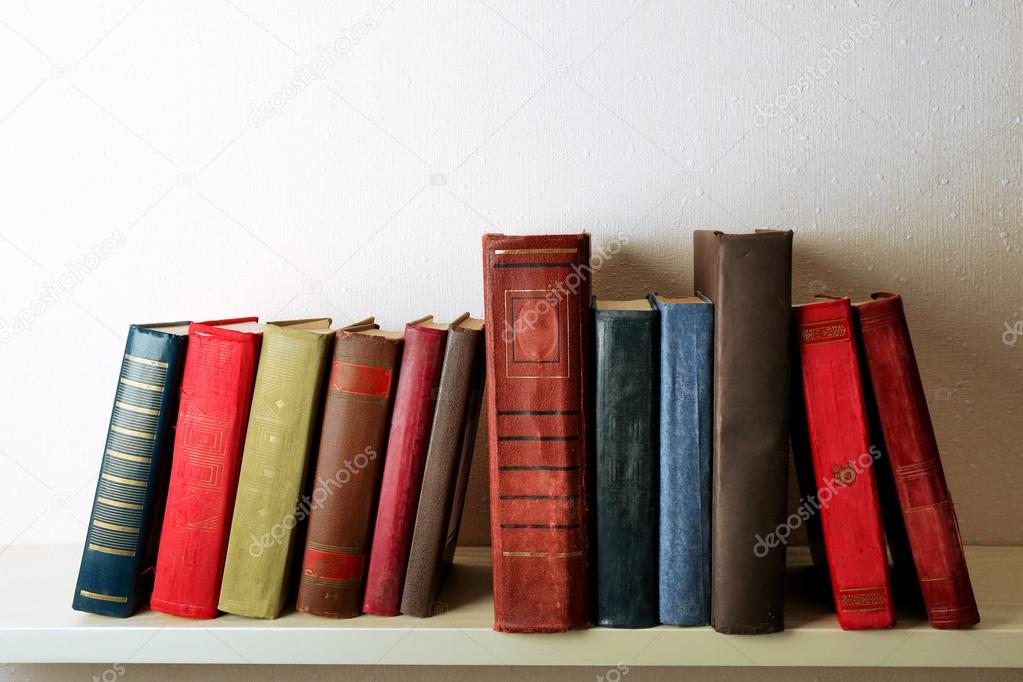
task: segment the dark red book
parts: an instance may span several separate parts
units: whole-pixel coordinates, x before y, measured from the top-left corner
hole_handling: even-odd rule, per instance
[[[256,317],[190,324],[189,349],[185,362],[170,479],[151,601],[152,608],[167,614],[197,618],[212,618],[216,615],[242,454],[262,336]]]
[[[394,402],[375,524],[370,552],[363,606],[363,613],[382,616],[399,615],[404,583],[438,390],[449,324],[434,323],[430,317],[406,325],[404,348]]]
[[[871,383],[885,446],[893,475],[912,554],[929,620],[934,628],[965,628],[978,623],[980,619],[960,538],[954,506],[947,486],[903,307],[902,299],[897,293],[874,293],[871,301],[858,304],[854,307],[861,336],[868,379]]]
[[[885,542],[874,466],[881,452],[871,444],[850,301],[845,297],[793,307],[802,381],[816,495],[810,503],[813,511],[820,514],[834,601],[840,626],[847,630],[887,628],[895,623]]]
[[[588,464],[588,387],[590,328],[590,239],[588,234],[516,236],[490,234],[483,236],[483,253],[488,423],[495,630],[510,632],[557,632],[589,625],[589,541],[587,525]]]

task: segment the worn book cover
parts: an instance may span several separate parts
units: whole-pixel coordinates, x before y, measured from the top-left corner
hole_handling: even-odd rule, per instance
[[[960,538],[954,505],[947,485],[904,310],[901,295],[889,293],[874,293],[871,300],[854,306],[866,366],[864,376],[871,386],[908,539],[929,620],[934,628],[964,628],[977,624],[980,619]]]
[[[807,427],[814,474],[813,512],[820,515],[834,601],[840,627],[849,630],[887,628],[895,623],[886,547],[874,467],[881,452],[871,444],[850,302],[847,297],[794,306],[793,316],[804,395]]]
[[[484,367],[483,334],[483,320],[467,317],[449,330],[428,448],[422,486],[418,502],[401,603],[401,613],[421,617],[432,615],[436,598],[445,572],[453,557],[454,544],[457,538],[473,451],[482,395]]]
[[[483,264],[486,331],[488,429],[495,630],[513,632],[553,632],[588,626],[590,616],[589,539],[587,523],[589,442],[588,423],[590,320],[590,243],[589,234],[517,236],[490,234],[483,236]]]
[[[308,532],[304,550],[296,610],[320,616],[347,618],[360,614],[366,566],[392,407],[402,354],[403,333],[369,329],[360,331],[343,331],[338,334],[334,346],[312,493]]]
[[[170,480],[151,604],[152,609],[173,615],[197,618],[216,617],[231,518],[262,336],[262,325],[253,317],[191,324],[189,328],[189,350],[185,361]]]
[[[732,634],[760,634],[783,630],[784,544],[757,553],[758,538],[767,538],[786,519],[789,419],[792,231],[759,230],[745,235],[701,230],[694,232],[694,276],[696,289],[714,303],[714,428],[712,484],[711,624],[717,631]]]
[[[188,339],[188,322],[131,325],[124,352],[95,495],[72,606],[75,610],[126,618],[147,602],[151,592],[163,508],[178,408],[179,389]]]
[[[594,300],[595,342],[595,515],[595,594],[594,623],[606,627],[641,628],[659,625],[658,582],[658,431],[659,411],[658,378],[659,335],[658,312],[646,298],[632,301]]]
[[[283,608],[289,585],[289,572],[295,531],[308,513],[307,506],[301,504],[307,464],[315,445],[328,354],[334,340],[329,317],[284,325],[270,324],[265,325],[247,429],[219,602],[219,610],[250,617],[276,618]]]
[[[446,342],[450,324],[438,323],[429,317],[406,326],[401,370],[396,391],[367,573],[363,609],[365,613],[382,616],[393,616],[399,614],[413,531],[437,399]]]
[[[673,298],[651,294],[650,299],[660,313],[659,458],[659,615],[661,623],[684,626],[707,625],[710,619],[711,588],[710,581],[711,461],[713,433],[713,306],[707,298],[697,296]]]

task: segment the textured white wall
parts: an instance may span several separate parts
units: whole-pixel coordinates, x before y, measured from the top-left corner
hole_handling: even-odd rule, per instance
[[[1015,0],[576,1],[504,0],[279,3],[268,0],[130,0],[83,4],[23,2],[0,5],[0,487],[0,550],[9,543],[81,543],[90,504],[126,326],[131,322],[255,314],[274,319],[330,314],[339,322],[372,312],[391,328],[429,311],[447,319],[465,309],[481,313],[479,236],[483,231],[593,231],[597,245],[616,233],[629,240],[595,280],[598,294],[683,293],[690,288],[692,229],[796,228],[796,300],[824,290],[862,295],[878,288],[904,291],[964,535],[971,542],[1023,541],[1023,509],[1017,504],[1023,461],[1019,434],[1023,343],[1005,345],[1022,329],[1023,157],[1023,7]],[[481,536],[484,494],[477,473],[469,528]]]

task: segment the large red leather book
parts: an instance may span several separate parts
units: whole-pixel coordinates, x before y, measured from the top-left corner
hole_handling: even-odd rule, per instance
[[[590,243],[589,234],[516,236],[489,234],[483,236],[483,253],[488,423],[495,630],[510,632],[556,632],[589,625],[589,540],[587,527],[588,387],[590,328]]]
[[[189,328],[189,351],[185,362],[170,479],[151,603],[153,609],[167,614],[196,618],[212,618],[216,615],[241,458],[262,337],[261,328],[254,317],[191,324]]]
[[[964,628],[978,623],[980,619],[961,543],[954,506],[947,486],[903,307],[901,295],[890,293],[874,293],[871,301],[857,304],[854,308],[862,341],[867,377],[871,383],[886,450],[891,467],[913,558],[930,624],[936,628]]]
[[[812,504],[820,514],[835,606],[840,627],[847,630],[889,628],[895,621],[882,520],[874,467],[880,451],[871,445],[851,305],[847,297],[793,307],[803,389],[816,495]]]
[[[362,609],[364,613],[381,616],[399,615],[405,576],[436,402],[449,324],[435,323],[428,317],[406,325],[403,356],[394,402],[369,561]]]

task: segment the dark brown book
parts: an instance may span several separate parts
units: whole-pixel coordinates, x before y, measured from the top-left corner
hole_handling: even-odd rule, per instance
[[[734,634],[759,634],[782,630],[785,544],[774,532],[785,523],[789,425],[792,231],[759,230],[750,234],[730,234],[702,230],[694,232],[694,276],[696,289],[713,301],[715,309],[714,370],[714,425],[712,491],[711,625],[719,632]]]
[[[301,612],[330,617],[352,617],[359,614],[370,537],[402,347],[402,333],[369,329],[362,331],[340,331],[336,339],[327,393],[316,471],[310,498],[309,522],[296,608]]]
[[[448,334],[423,479],[418,505],[401,602],[401,613],[424,618],[433,614],[435,601],[442,581],[451,561],[458,532],[478,421],[483,383],[483,320],[468,318],[451,328]]]

